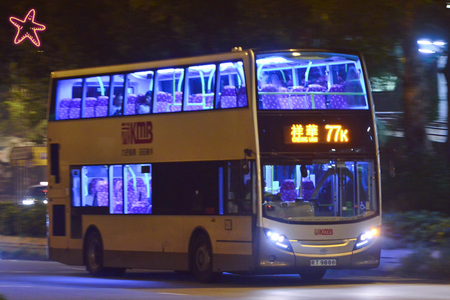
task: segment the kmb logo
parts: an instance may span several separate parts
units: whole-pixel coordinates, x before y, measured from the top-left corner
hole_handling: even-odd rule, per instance
[[[122,123],[122,145],[139,144],[145,144],[152,143],[153,136],[152,131],[152,122],[149,121],[145,122],[134,122]]]
[[[314,229],[314,234],[317,235],[333,235],[333,229]]]

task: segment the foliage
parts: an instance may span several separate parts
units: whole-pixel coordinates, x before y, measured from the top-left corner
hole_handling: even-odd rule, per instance
[[[405,155],[404,144],[404,139],[400,138],[395,138],[387,140],[381,150],[381,169],[383,209],[386,211],[400,211],[423,210],[439,211],[450,214],[450,171],[444,149],[443,144],[434,144],[435,151],[414,159],[409,156]],[[393,179],[389,173],[389,163],[392,159],[395,163],[395,176]]]
[[[434,247],[450,246],[448,242],[450,238],[450,217],[444,213],[427,211],[410,211],[412,212],[400,213],[385,213],[383,216],[383,237],[395,240],[403,247],[411,246],[412,247],[418,247],[418,246],[430,249]]]
[[[10,203],[0,203],[0,235],[36,237],[45,237],[47,232],[46,222],[47,208],[45,204],[39,203],[29,206],[20,206]]]

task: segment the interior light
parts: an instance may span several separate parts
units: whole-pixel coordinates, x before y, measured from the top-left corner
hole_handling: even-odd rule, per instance
[[[293,56],[301,56],[301,53],[297,52],[293,52],[292,55]]]
[[[288,61],[285,58],[281,57],[277,57],[273,56],[275,57],[270,57],[259,59],[255,62],[258,64],[262,64],[279,63],[283,63]]]

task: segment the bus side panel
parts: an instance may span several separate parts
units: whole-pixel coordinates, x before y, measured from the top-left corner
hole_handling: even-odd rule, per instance
[[[97,227],[102,237],[104,252],[104,264],[108,267],[118,267],[168,270],[189,270],[189,243],[194,230],[200,228],[208,234],[211,241],[215,271],[245,271],[251,269],[253,264],[252,253],[252,216],[129,216],[125,215],[119,216],[113,216],[85,215],[83,219],[83,233],[92,225]]]

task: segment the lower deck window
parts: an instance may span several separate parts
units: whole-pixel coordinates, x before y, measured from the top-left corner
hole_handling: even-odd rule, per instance
[[[166,215],[204,215],[251,214],[255,209],[256,189],[256,178],[254,170],[254,162],[234,161],[180,162],[166,163],[75,166],[71,168],[71,175],[72,205],[77,213],[86,214],[143,214]],[[243,172],[243,163],[247,163],[249,172]]]
[[[152,214],[151,169],[151,164],[133,164],[131,165],[116,165],[106,166],[104,165],[84,166],[72,169],[72,207],[109,207],[110,214]]]

